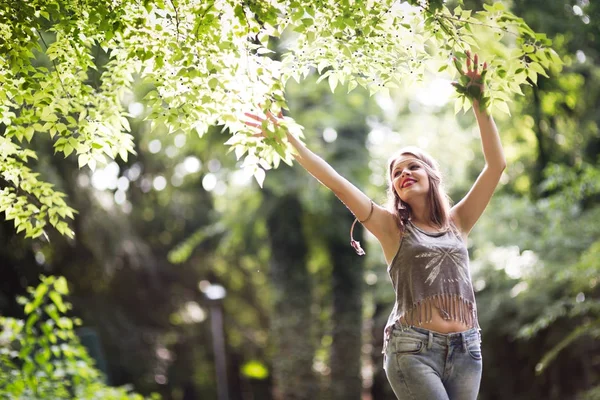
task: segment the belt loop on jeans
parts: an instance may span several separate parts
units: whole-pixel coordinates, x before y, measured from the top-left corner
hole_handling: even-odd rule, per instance
[[[433,341],[433,334],[430,330],[428,334],[428,339],[427,348],[429,351],[432,347]]]
[[[462,343],[464,352],[466,353],[468,351],[467,347],[466,336],[464,332],[462,332],[461,335]]]

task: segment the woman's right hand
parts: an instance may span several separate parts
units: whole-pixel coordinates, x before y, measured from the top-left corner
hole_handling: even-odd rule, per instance
[[[246,112],[244,115],[257,122],[249,121],[244,121],[245,124],[250,127],[256,128],[260,130],[260,132],[255,133],[254,136],[263,137],[267,137],[267,135],[263,128],[263,122],[267,120],[256,114]],[[284,118],[281,110],[276,118],[270,111],[267,111],[266,114],[269,120],[273,123],[275,127],[279,127],[279,121]]]

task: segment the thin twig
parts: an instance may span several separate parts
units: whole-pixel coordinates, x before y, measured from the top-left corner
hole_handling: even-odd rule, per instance
[[[60,72],[57,67],[57,62],[56,64],[55,60],[51,60],[54,66],[56,72],[59,79],[59,81],[63,90],[68,97],[71,98],[70,94],[66,89],[63,82]],[[48,46],[43,37],[39,31],[40,30],[36,30],[38,34],[38,35],[46,48],[46,52],[48,50]]]
[[[177,42],[179,42],[179,23],[180,23],[179,19],[179,15],[177,7],[175,5],[173,0],[170,0],[170,2],[173,7],[175,12],[176,28],[177,38]]]
[[[390,6],[388,7],[386,11],[377,16],[377,17],[372,25],[377,25],[381,20],[384,14],[391,10],[398,0],[394,0]]]
[[[464,46],[463,46],[455,33],[450,31],[444,24],[442,21],[439,21],[440,26],[447,34],[451,36],[451,37],[454,41],[456,45],[460,47],[463,52],[466,52]]]
[[[451,16],[440,15],[441,18],[444,18],[449,20],[453,20],[458,22],[462,22],[464,24],[468,23],[473,25],[482,26],[492,29],[494,29],[516,36],[514,37],[519,37],[519,35],[511,31],[503,29],[499,27],[479,22],[470,22],[464,21],[459,18]]]
[[[201,21],[206,16],[209,11],[213,8],[214,4],[214,0],[213,1],[209,6],[208,6],[204,12],[200,17]],[[200,27],[200,24],[198,24],[194,33],[194,35],[197,39],[198,33],[198,31]]]

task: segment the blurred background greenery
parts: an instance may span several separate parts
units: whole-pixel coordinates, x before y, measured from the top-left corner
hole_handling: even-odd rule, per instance
[[[140,98],[150,89],[140,84],[124,101],[129,109],[137,156],[99,168],[78,170],[75,160],[53,157],[51,141],[35,140],[38,172],[68,195],[69,204],[79,212],[73,224],[75,240],[51,232],[48,241],[24,239],[9,222],[0,223],[0,314],[22,318],[23,311],[15,299],[40,282],[40,274],[65,276],[70,285],[71,314],[83,320],[78,332],[112,385],[132,384],[138,393],[160,393],[166,399],[270,399],[278,396],[276,382],[284,381],[293,398],[342,399],[393,399],[381,366],[382,331],[394,299],[382,254],[375,240],[358,229],[358,239],[366,246],[367,257],[357,257],[349,244],[350,212],[298,166],[269,171],[262,191],[251,176],[246,176],[223,144],[227,136],[216,127],[203,137],[150,130]],[[513,0],[510,7],[536,31],[548,34],[566,65],[561,74],[540,79],[511,105],[511,116],[496,116],[509,165],[494,199],[470,237],[469,250],[483,336],[484,370],[480,399],[600,399],[600,234],[599,103],[600,87],[600,4],[586,0],[568,1]],[[338,87],[334,93],[311,76],[300,84],[290,82],[286,91],[293,117],[305,127],[307,145],[378,202],[385,202],[387,158],[402,145],[418,145],[431,153],[441,163],[450,195],[456,202],[465,194],[484,164],[473,115],[454,115],[449,82],[442,76],[429,78],[422,86],[371,97],[366,92]],[[464,1],[475,9],[480,3]]]

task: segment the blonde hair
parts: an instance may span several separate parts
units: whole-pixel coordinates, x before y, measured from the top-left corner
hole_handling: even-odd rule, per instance
[[[438,163],[428,154],[422,150],[414,146],[410,146],[402,149],[389,159],[388,164],[388,208],[393,212],[396,217],[399,228],[403,230],[406,223],[411,216],[411,209],[409,205],[400,199],[393,185],[393,167],[400,156],[409,154],[414,156],[424,168],[429,178],[429,192],[427,197],[428,207],[430,211],[429,219],[435,226],[442,230],[447,230],[451,228],[450,214],[451,202],[445,191],[442,177]]]

